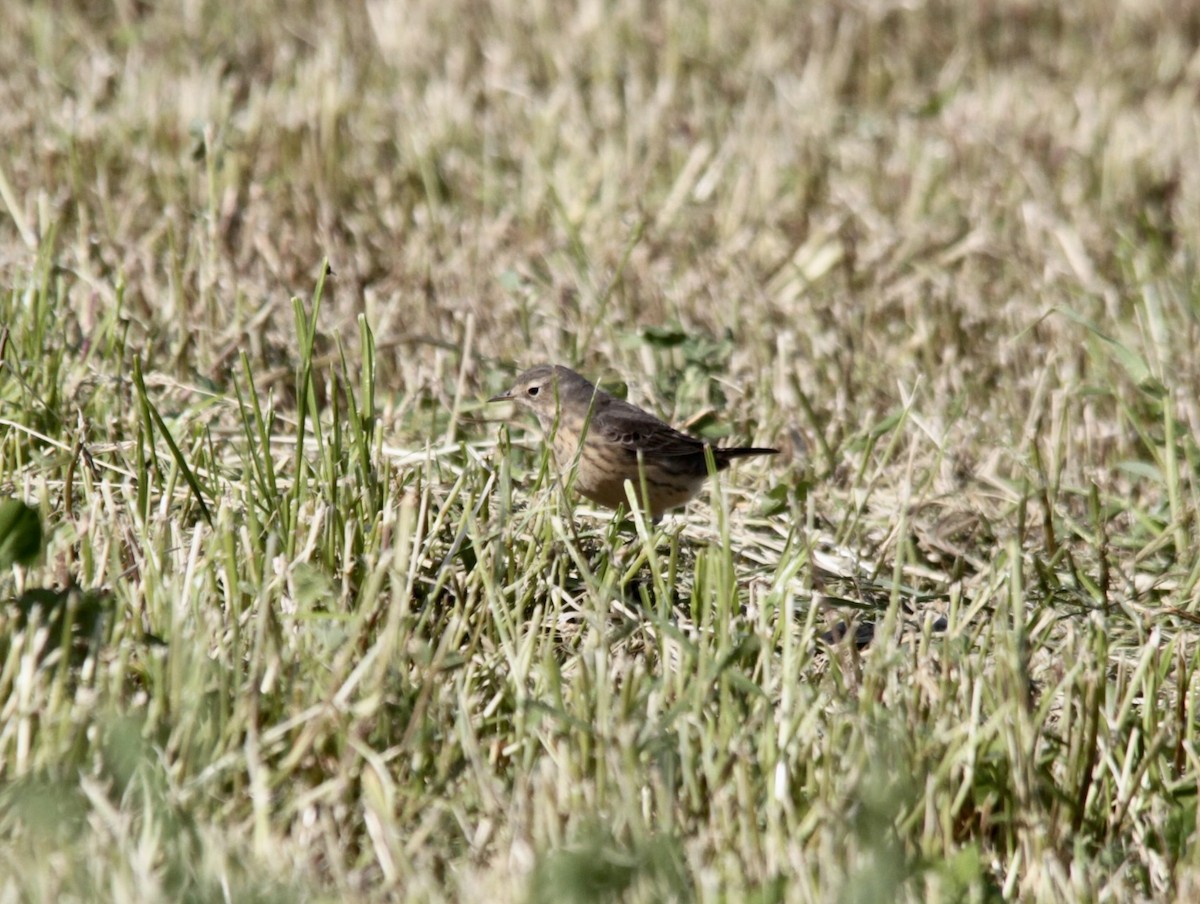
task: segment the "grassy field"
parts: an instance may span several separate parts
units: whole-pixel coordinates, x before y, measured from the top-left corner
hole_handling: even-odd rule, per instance
[[[1197,900],[1200,548],[1200,8],[1187,0],[715,2],[388,0],[228,4],[31,1],[6,10],[0,41],[0,496],[36,509],[46,541],[23,565],[11,546],[37,529],[0,525],[0,901],[1022,901]],[[537,362],[563,362],[676,424],[715,440],[780,446],[780,457],[744,462],[660,528],[615,519],[562,492],[533,423],[482,402]]]

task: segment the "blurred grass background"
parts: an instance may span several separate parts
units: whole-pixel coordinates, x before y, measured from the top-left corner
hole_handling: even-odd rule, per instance
[[[1197,475],[1200,200],[1200,9],[1190,2],[608,2],[74,3],[38,0],[8,10],[0,49],[0,492],[37,507],[49,538],[39,562],[0,575],[0,895],[6,900],[90,899],[729,900],[1188,900],[1200,892],[1196,856]],[[780,461],[746,466],[656,537],[625,535],[553,490],[535,431],[502,428],[482,403],[524,365],[559,361],[704,434],[784,447]],[[865,620],[876,627],[868,649],[819,643],[823,630]]]

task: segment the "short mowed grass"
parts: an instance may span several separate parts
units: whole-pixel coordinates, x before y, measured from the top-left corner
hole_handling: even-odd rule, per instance
[[[1196,706],[1200,621],[1200,280],[1200,14],[1191,2],[717,2],[380,0],[233,4],[33,1],[7,9],[0,40],[0,499],[45,538],[30,557],[0,546],[0,900],[824,901],[1193,900],[1200,894]],[[660,527],[594,510],[563,490],[533,424],[483,401],[535,362],[560,362],[710,440],[779,446],[780,456],[742,463]]]

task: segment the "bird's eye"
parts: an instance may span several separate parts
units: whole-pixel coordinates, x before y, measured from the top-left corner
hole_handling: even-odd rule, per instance
[[[527,392],[530,397],[535,397],[539,394],[540,388],[539,386],[532,386],[528,388]]]

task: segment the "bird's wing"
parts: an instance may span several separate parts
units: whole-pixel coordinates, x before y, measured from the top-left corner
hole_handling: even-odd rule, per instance
[[[633,456],[639,452],[656,456],[694,456],[703,454],[705,442],[680,432],[649,414],[631,406],[623,405],[599,413],[594,419],[590,429],[606,442],[626,448]]]

